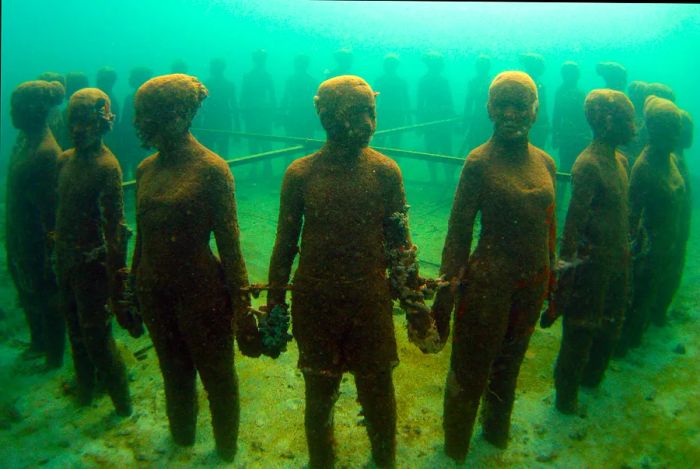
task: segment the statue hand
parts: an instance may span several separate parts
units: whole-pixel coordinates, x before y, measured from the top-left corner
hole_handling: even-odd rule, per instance
[[[254,358],[259,357],[262,353],[262,340],[254,315],[249,311],[243,311],[236,314],[240,314],[237,325],[236,332],[236,338],[239,349],[243,355]]]

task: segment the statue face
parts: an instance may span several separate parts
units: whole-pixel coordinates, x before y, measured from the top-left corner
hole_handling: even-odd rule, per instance
[[[101,141],[102,135],[104,132],[103,125],[98,119],[72,119],[69,125],[70,134],[76,149],[80,151],[98,146]]]
[[[173,111],[164,110],[155,115],[145,111],[137,107],[135,111],[134,120],[134,125],[141,140],[142,144],[145,148],[160,148],[168,141],[187,131],[190,122],[186,122]]]
[[[500,140],[509,141],[527,138],[528,132],[536,120],[537,102],[528,89],[517,83],[504,83],[493,94],[488,104],[489,115],[494,124],[494,137]]]
[[[322,123],[330,138],[349,147],[362,148],[367,146],[376,128],[376,116],[375,97],[371,89],[367,88],[340,96],[331,102],[317,101],[317,107]]]
[[[613,133],[614,131],[615,144],[620,145],[628,143],[636,134],[634,110],[630,108],[621,108],[617,114],[613,122]]]

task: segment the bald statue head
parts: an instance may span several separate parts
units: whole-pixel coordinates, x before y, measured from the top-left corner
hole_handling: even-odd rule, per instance
[[[586,118],[593,132],[594,138],[616,146],[627,143],[633,138],[635,133],[634,120],[634,106],[624,93],[610,89],[597,89],[592,91],[587,95],[584,106]]]
[[[192,121],[202,102],[209,95],[206,87],[195,77],[184,74],[171,74],[152,78],[139,87],[134,100],[135,112],[134,123],[144,146],[160,148],[169,141],[174,141],[188,133]]]
[[[672,152],[676,147],[680,138],[681,132],[682,115],[680,109],[671,101],[651,95],[645,100],[644,109],[644,115],[649,137],[649,144],[665,152]]]
[[[376,127],[375,98],[376,94],[367,82],[358,76],[344,75],[325,80],[318,88],[317,95],[314,99],[316,109],[322,125],[326,131],[328,140],[345,145],[352,148],[362,148],[368,145]]]
[[[487,106],[489,115],[494,124],[494,138],[503,142],[527,139],[529,130],[535,122],[538,108],[538,101],[537,86],[533,80],[527,73],[516,71],[507,71],[499,74],[495,77],[490,86]]]
[[[11,116],[13,125],[18,129],[26,132],[30,132],[40,130],[45,126],[50,109],[58,105],[63,101],[65,90],[63,85],[57,81],[34,80],[22,83],[13,91],[11,98]]]
[[[109,97],[102,90],[95,88],[84,88],[77,91],[71,96],[68,106],[68,123],[70,134],[75,146],[76,150],[80,151],[100,147],[103,135],[111,130],[115,116],[111,112],[111,103]]]

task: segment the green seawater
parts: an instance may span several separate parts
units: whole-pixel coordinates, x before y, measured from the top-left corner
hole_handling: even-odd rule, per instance
[[[491,73],[520,69],[519,54],[529,51],[543,55],[546,67],[541,81],[546,87],[550,120],[562,62],[574,59],[582,69],[579,85],[585,92],[605,85],[594,69],[598,61],[616,61],[626,66],[629,81],[663,82],[674,89],[677,105],[700,120],[700,5],[678,4],[477,3],[184,0],[63,0],[2,1],[2,37],[0,87],[0,167],[1,235],[4,242],[4,207],[6,166],[17,135],[8,116],[11,90],[45,71],[85,71],[93,87],[97,69],[107,65],[119,73],[114,93],[121,102],[129,92],[128,73],[134,66],[148,66],[157,75],[169,73],[174,60],[184,60],[190,73],[206,83],[211,58],[223,58],[227,64],[225,75],[241,90],[242,76],[251,69],[251,52],[263,47],[279,102],[297,53],[310,56],[309,73],[320,82],[333,64],[333,52],[350,47],[354,57],[351,72],[375,84],[387,52],[400,56],[399,75],[407,81],[411,106],[415,106],[418,81],[426,71],[421,57],[430,50],[444,55],[444,75],[450,86],[456,115],[461,115],[476,56],[483,53],[491,57]],[[298,354],[294,341],[279,359],[235,357],[241,397],[239,449],[235,462],[226,466],[214,453],[207,399],[200,382],[197,440],[193,448],[176,448],[168,432],[162,379],[149,337],[133,339],[115,325],[115,336],[130,372],[135,413],[128,419],[118,419],[106,394],[88,408],[77,408],[69,393],[74,374],[68,349],[63,369],[43,373],[39,362],[20,359],[29,333],[4,261],[0,265],[0,468],[184,467],[301,468],[308,462],[304,429],[304,382],[296,366]],[[656,468],[700,468],[700,288],[700,204],[696,199],[683,281],[669,312],[669,326],[648,329],[643,347],[612,363],[600,388],[579,392],[584,411],[575,416],[561,416],[554,408],[553,369],[561,337],[561,320],[548,330],[536,329],[520,371],[509,448],[501,452],[484,441],[477,424],[465,467]],[[401,363],[394,372],[398,413],[397,464],[400,468],[455,468],[442,451],[442,401],[449,360],[449,346],[438,355],[424,355],[408,342],[404,316],[394,315]],[[418,246],[423,276],[437,277],[459,166],[452,165],[452,180],[439,168],[437,184],[430,181],[427,162],[403,155],[398,161],[404,177],[413,242]],[[274,158],[272,177],[252,176],[252,164],[233,165],[242,247],[251,282],[265,282],[275,235],[281,178],[289,158]],[[370,450],[352,376],[345,375],[335,413],[338,467],[361,468],[370,461]],[[700,189],[697,144],[685,151],[695,195]],[[421,132],[404,132],[401,149],[426,152]],[[246,138],[232,139],[227,160],[251,154]],[[452,156],[457,157],[465,132],[457,125],[451,132]],[[128,224],[134,229],[134,189],[125,189]],[[285,149],[294,143],[274,141],[271,149]],[[557,151],[548,143],[544,148],[557,160]],[[278,122],[272,133],[286,135]]]

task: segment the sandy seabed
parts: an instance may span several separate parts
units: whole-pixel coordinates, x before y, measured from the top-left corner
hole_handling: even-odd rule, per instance
[[[115,326],[115,334],[130,372],[135,414],[125,420],[116,416],[109,398],[103,393],[90,408],[77,408],[70,394],[73,372],[69,351],[62,370],[41,372],[41,361],[20,360],[28,335],[4,262],[0,268],[0,396],[0,468],[90,468],[165,467],[302,468],[307,461],[303,423],[304,397],[303,379],[296,368],[297,350],[293,342],[280,359],[251,359],[236,353],[236,369],[240,383],[241,419],[238,454],[233,464],[222,463],[215,454],[206,394],[199,383],[200,410],[196,444],[191,448],[178,448],[172,443],[168,430],[162,380],[148,336],[135,340]],[[563,416],[555,411],[552,373],[561,335],[561,320],[548,330],[536,330],[520,372],[509,447],[501,451],[484,442],[477,424],[470,453],[463,467],[506,468],[700,468],[700,365],[697,358],[700,335],[700,230],[696,221],[691,237],[683,283],[670,312],[670,325],[662,329],[652,327],[647,334],[643,348],[631,351],[626,358],[613,361],[601,387],[580,392],[581,410],[577,416]],[[424,355],[408,342],[404,316],[395,316],[401,363],[394,372],[398,411],[398,468],[456,468],[442,452],[442,399],[450,352],[449,346],[438,355]],[[269,187],[245,181],[245,167],[236,173],[243,248],[251,281],[264,281],[275,232],[280,181],[276,180]],[[428,185],[407,183],[413,239],[419,245],[423,276],[436,275],[454,189],[437,189]],[[338,468],[371,467],[369,445],[351,374],[344,377],[335,414]],[[697,209],[693,219],[700,220]]]

